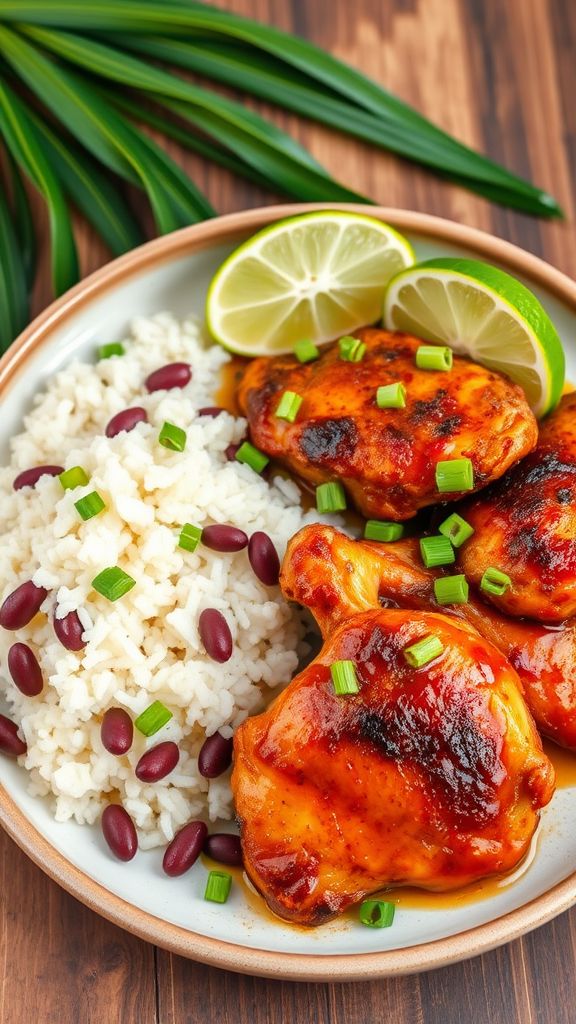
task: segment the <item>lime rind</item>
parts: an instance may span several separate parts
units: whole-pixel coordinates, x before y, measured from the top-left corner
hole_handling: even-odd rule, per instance
[[[247,356],[280,354],[291,350],[300,338],[310,336],[320,344],[378,319],[386,282],[399,271],[414,262],[414,252],[408,241],[393,228],[370,216],[341,211],[318,211],[277,222],[241,244],[221,265],[209,287],[206,306],[206,319],[211,335],[228,350]]]
[[[432,341],[449,345],[456,351],[509,376],[523,387],[536,415],[541,416],[552,410],[560,399],[564,387],[565,359],[562,344],[548,315],[535,295],[522,283],[504,271],[480,261],[465,259],[437,258],[428,260],[400,272],[389,283],[384,300],[384,322],[389,329],[405,329],[410,323],[412,332]],[[469,292],[464,303],[457,295],[457,289]]]

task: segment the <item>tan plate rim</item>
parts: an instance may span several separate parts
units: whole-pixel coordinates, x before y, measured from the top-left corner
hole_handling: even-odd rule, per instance
[[[512,912],[465,932],[421,945],[373,953],[316,955],[272,952],[229,943],[198,934],[162,920],[126,902],[76,868],[37,831],[10,796],[0,786],[0,823],[23,851],[53,880],[91,909],[135,935],[175,953],[211,965],[249,974],[295,980],[336,981],[365,980],[441,967],[492,949],[543,924],[576,903],[576,872],[540,896]],[[402,231],[410,231],[474,250],[479,256],[501,264],[546,289],[571,308],[576,316],[576,285],[568,277],[536,257],[511,244],[478,230],[427,214],[375,206],[318,203],[274,206],[223,216],[149,242],[101,268],[53,303],[24,331],[0,361],[0,401],[14,377],[49,336],[84,305],[124,279],[173,258],[251,233],[279,219],[317,209],[344,210],[375,216]]]

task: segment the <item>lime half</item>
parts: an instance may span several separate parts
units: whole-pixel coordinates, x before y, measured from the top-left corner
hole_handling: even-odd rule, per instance
[[[565,360],[561,341],[547,313],[532,292],[512,276],[493,266],[475,260],[451,258],[427,260],[399,273],[388,285],[384,302],[384,323],[388,329],[406,332],[434,342],[448,345],[456,352],[470,357],[478,363],[506,374],[523,388],[533,412],[540,417],[555,407],[562,393],[565,373]]]
[[[209,288],[206,313],[208,326],[215,339],[231,351],[248,356],[281,354],[290,351],[299,340],[309,337],[317,343],[329,341],[380,318],[385,287],[394,275],[414,262],[414,253],[408,241],[388,225],[368,216],[334,211],[321,211],[281,221],[255,235],[233,252],[218,270]]]

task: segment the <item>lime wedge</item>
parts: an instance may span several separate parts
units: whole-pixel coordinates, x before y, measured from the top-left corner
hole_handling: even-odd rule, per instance
[[[387,288],[384,303],[384,323],[388,329],[406,332],[436,343],[447,345],[457,353],[468,356],[478,363],[505,374],[521,386],[535,415],[541,417],[555,407],[562,393],[565,373],[565,362],[562,344],[548,315],[534,294],[515,278],[496,267],[475,260],[452,258],[439,258],[425,261],[397,274]]]
[[[309,338],[318,343],[327,342],[380,318],[385,286],[397,272],[414,263],[414,254],[409,242],[389,226],[369,216],[333,211],[321,211],[281,221],[255,235],[233,252],[218,270],[209,288],[206,313],[209,330],[218,342],[235,353],[250,356],[288,353],[300,339]]]

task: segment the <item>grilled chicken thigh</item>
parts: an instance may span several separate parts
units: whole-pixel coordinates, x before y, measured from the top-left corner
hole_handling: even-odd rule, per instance
[[[467,604],[441,607],[435,601],[433,586],[435,578],[444,574],[443,570],[429,570],[423,566],[417,539],[408,539],[390,544],[355,541],[331,527],[315,525],[303,529],[291,540],[284,565],[282,584],[287,596],[310,607],[322,628],[339,616],[346,617],[371,607],[377,602],[408,608],[438,611],[469,623],[507,657],[521,681],[525,699],[540,731],[561,745],[576,750],[576,619],[567,620],[562,626],[551,627],[532,621],[521,621],[510,618],[485,602],[473,587]],[[447,574],[456,571],[451,566]]]
[[[438,494],[434,470],[438,461],[467,458],[472,460],[476,490],[488,485],[536,446],[537,424],[519,387],[501,375],[457,356],[450,372],[420,370],[415,366],[415,354],[421,342],[413,337],[368,327],[355,333],[367,345],[363,360],[355,363],[342,360],[337,344],[323,348],[318,359],[302,366],[294,356],[254,359],[249,365],[240,384],[239,403],[248,420],[253,444],[282,462],[303,479],[314,485],[336,479],[341,480],[358,509],[367,517],[408,519],[424,506],[461,495]],[[379,409],[375,401],[378,386],[402,382],[407,391],[405,408]],[[274,415],[283,392],[292,391],[304,399],[294,424]]]
[[[537,448],[515,468],[476,500],[465,506],[462,513],[476,532],[460,551],[460,563],[469,580],[478,584],[486,568],[493,566],[502,570],[512,579],[512,584],[501,596],[486,595],[496,606],[512,616],[529,616],[542,622],[559,623],[576,614],[576,393],[565,395],[555,412],[542,424]]]
[[[314,548],[309,562],[296,551],[303,532],[293,541],[284,564],[282,580],[286,594],[309,602],[325,636],[322,651],[263,714],[246,720],[235,733],[232,783],[247,873],[274,912],[291,921],[316,926],[381,888],[407,883],[433,890],[450,890],[487,875],[512,869],[525,854],[538,821],[538,810],[552,798],[554,776],[520,692],[518,677],[504,657],[472,628],[445,615],[380,608],[372,564],[363,565],[364,547],[350,545],[342,565],[326,565],[320,545]],[[432,633],[442,641],[443,653],[421,668],[410,667],[403,650]],[[340,660],[353,661],[360,690],[356,694],[336,695],[329,667]],[[372,603],[370,610],[351,610],[355,604]],[[338,574],[343,567],[345,575],[338,591]]]

